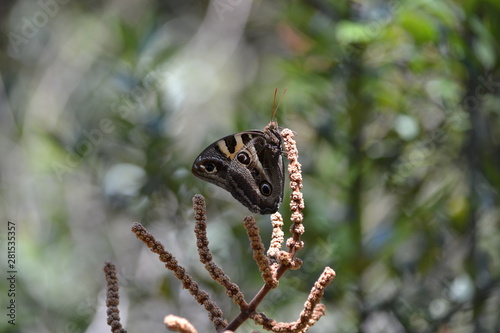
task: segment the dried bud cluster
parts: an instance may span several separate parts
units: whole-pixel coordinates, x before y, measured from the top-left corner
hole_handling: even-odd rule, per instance
[[[173,315],[167,315],[164,319],[164,323],[169,330],[178,332],[183,333],[197,333],[197,331],[194,327],[187,319]]]
[[[279,253],[283,245],[284,239],[284,233],[282,229],[284,224],[283,219],[280,213],[278,212],[271,215],[271,222],[273,227],[270,245],[267,254],[268,256],[276,261],[278,260]]]

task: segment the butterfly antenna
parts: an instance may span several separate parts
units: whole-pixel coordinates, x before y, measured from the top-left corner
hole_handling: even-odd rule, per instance
[[[276,100],[278,88],[275,88],[274,93],[274,95],[272,107],[272,119],[276,118],[275,117],[275,116],[277,109],[275,106],[276,104]]]
[[[274,97],[272,111],[272,119],[275,119],[275,116],[278,109],[280,105],[283,98],[287,91],[287,88],[285,88],[279,101],[278,102],[277,106],[276,104],[276,100],[278,89],[277,87],[274,92]]]

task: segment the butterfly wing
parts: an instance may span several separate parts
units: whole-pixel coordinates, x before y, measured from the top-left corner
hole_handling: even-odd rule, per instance
[[[220,139],[208,146],[195,160],[192,167],[192,173],[201,179],[221,187],[230,192],[232,191],[227,181],[229,166],[239,150],[240,150],[251,141],[254,137],[263,135],[263,131],[247,131],[227,136]]]
[[[252,213],[269,214],[277,211],[283,197],[284,177],[281,143],[281,137],[275,129],[267,129],[263,131],[247,131],[227,136],[213,143],[202,152],[195,161],[192,168],[193,174],[202,179],[224,188],[232,194],[234,198],[248,208]]]
[[[236,155],[229,167],[228,172],[228,182],[234,197],[238,200],[252,212],[262,214],[270,214],[277,211],[282,200],[283,194],[283,161],[280,147],[266,140],[266,133],[261,136],[256,136],[249,144],[244,146]]]

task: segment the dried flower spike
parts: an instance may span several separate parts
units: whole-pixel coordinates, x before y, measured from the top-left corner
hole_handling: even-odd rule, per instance
[[[118,307],[119,303],[119,288],[115,265],[111,261],[105,262],[104,270],[106,278],[107,284],[106,305],[108,309],[107,312],[108,317],[107,322],[111,329],[112,333],[126,333],[126,330],[122,328],[120,321],[119,311]]]
[[[283,332],[298,333],[305,332],[319,320],[325,314],[325,306],[319,302],[323,296],[325,290],[328,285],[335,277],[335,272],[330,267],[326,267],[321,275],[313,287],[304,305],[304,309],[301,313],[297,321],[289,323],[279,323],[260,314],[254,318],[255,322],[262,325],[266,329],[271,330],[274,332]]]
[[[296,329],[303,330],[303,329],[313,325],[324,313],[325,308],[323,304],[319,304],[320,301],[324,294],[325,289],[331,282],[335,277],[335,271],[329,267],[326,267],[313,287],[304,305],[304,309],[301,313],[299,319],[294,326]]]
[[[195,212],[195,217],[196,221],[195,232],[197,240],[197,244],[200,261],[204,264],[212,279],[218,283],[226,289],[226,294],[231,297],[234,303],[238,305],[241,310],[245,309],[248,305],[245,300],[243,294],[240,290],[238,285],[231,282],[230,278],[225,273],[212,259],[213,257],[208,246],[209,242],[207,236],[206,227],[207,229],[206,220],[206,207],[204,197],[198,194],[193,197],[193,208]]]
[[[259,229],[253,216],[247,216],[244,220],[244,225],[247,231],[247,234],[250,241],[251,246],[253,250],[253,256],[258,266],[259,270],[262,274],[262,278],[267,285],[272,288],[276,288],[279,282],[274,275],[274,271],[271,266],[271,263],[269,259],[265,254],[265,248],[259,233]]]
[[[302,211],[304,208],[304,203],[302,194],[300,191],[302,188],[302,182],[301,165],[298,161],[298,152],[293,132],[289,129],[285,128],[281,133],[289,162],[288,168],[290,183],[290,187],[292,190],[290,197],[291,220],[293,223],[290,229],[293,236],[287,241],[287,245],[289,248],[291,253],[294,254],[303,247],[303,242],[300,241],[300,236],[305,232],[303,224],[302,226],[303,216]]]
[[[196,299],[199,304],[203,305],[208,312],[209,319],[212,321],[217,330],[227,326],[227,322],[222,318],[223,312],[215,303],[211,301],[209,296],[205,291],[201,290],[196,282],[192,280],[191,276],[185,272],[185,268],[179,265],[176,259],[172,254],[165,250],[163,244],[160,242],[155,240],[154,236],[147,232],[147,230],[139,223],[134,223],[131,230],[135,233],[137,238],[141,239],[151,250],[153,252],[159,255],[161,261],[165,263],[165,267],[172,271],[177,278],[181,281],[183,288],[188,290],[192,296]]]

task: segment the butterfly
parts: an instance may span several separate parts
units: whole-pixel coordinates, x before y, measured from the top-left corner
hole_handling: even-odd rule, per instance
[[[265,214],[271,214],[277,211],[283,199],[284,183],[284,169],[282,143],[282,138],[278,130],[277,122],[273,120],[262,130],[249,130],[226,136],[209,145],[195,160],[192,167],[192,173],[197,177],[221,187],[231,193],[234,198],[254,213]],[[273,118],[278,107],[274,108],[273,102]],[[277,89],[274,95],[276,100]]]

